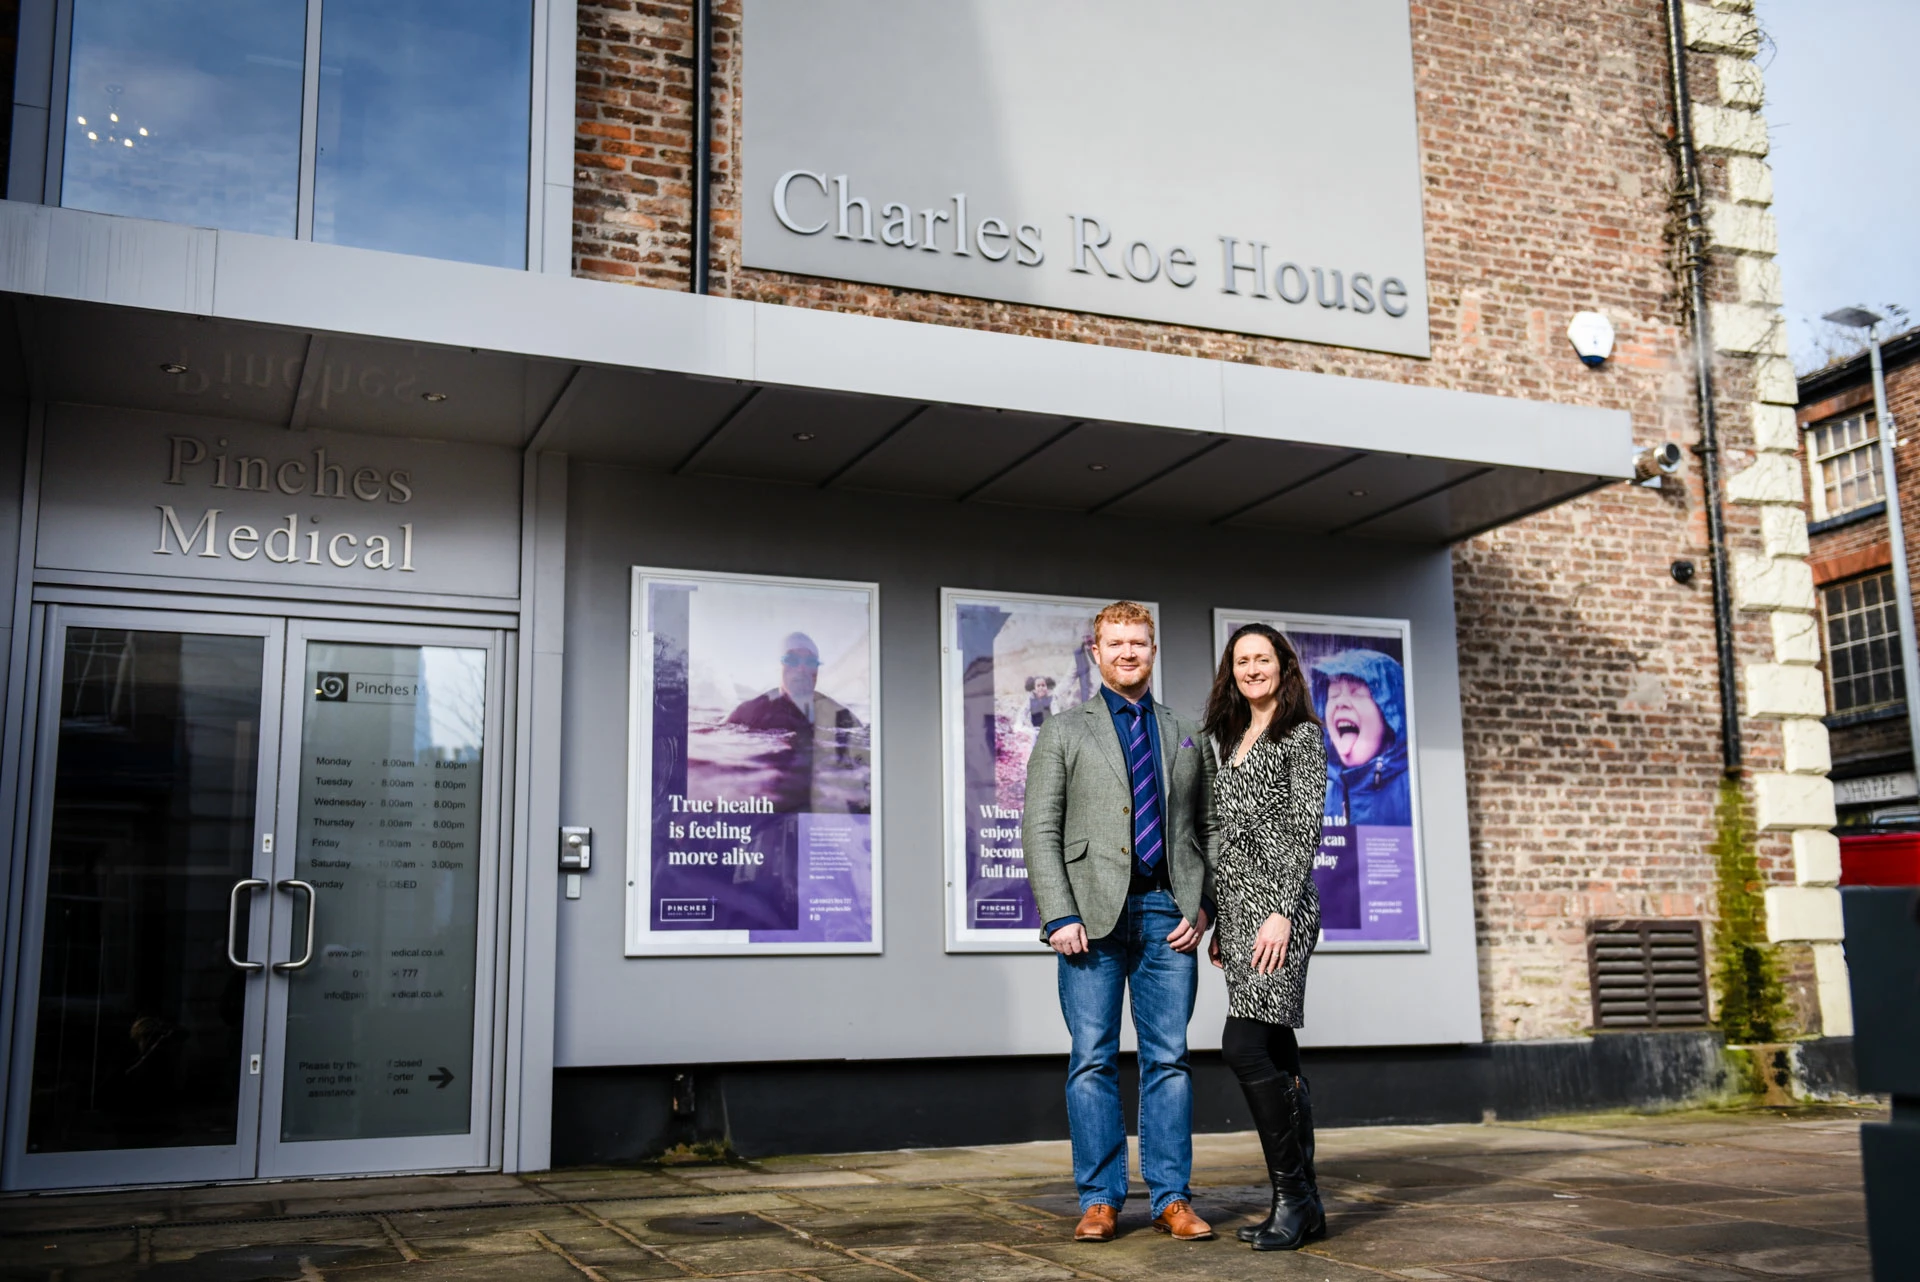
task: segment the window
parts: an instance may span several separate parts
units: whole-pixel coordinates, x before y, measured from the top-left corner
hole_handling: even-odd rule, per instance
[[[527,264],[534,0],[73,0],[59,203],[79,209],[510,267]]]
[[[500,266],[523,266],[526,252],[531,75],[531,9],[526,0],[325,0],[322,22],[313,239],[334,243]]]
[[[1807,433],[1808,454],[1813,474],[1814,512],[1816,520],[1836,516],[1879,501],[1884,497],[1879,441],[1876,422],[1872,414],[1860,414],[1815,425]]]
[[[305,0],[74,0],[60,204],[91,211],[278,236],[295,235],[298,193]]]
[[[1822,602],[1826,623],[1830,707],[1835,714],[1865,711],[1892,706],[1905,698],[1896,602],[1891,572],[1883,572],[1822,589]]]

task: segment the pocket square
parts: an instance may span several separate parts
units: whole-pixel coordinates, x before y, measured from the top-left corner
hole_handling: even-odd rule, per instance
[[[1182,740],[1180,746],[1184,748],[1191,748],[1195,747],[1193,739],[1189,736]]]

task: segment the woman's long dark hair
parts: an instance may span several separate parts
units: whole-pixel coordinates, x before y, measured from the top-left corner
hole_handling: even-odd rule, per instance
[[[1319,725],[1305,673],[1291,644],[1283,634],[1265,623],[1249,623],[1238,628],[1228,640],[1209,696],[1203,726],[1225,755],[1232,756],[1253,719],[1250,704],[1238,688],[1234,672],[1235,647],[1242,638],[1255,636],[1268,640],[1278,660],[1277,705],[1264,737],[1277,744],[1303,721]]]

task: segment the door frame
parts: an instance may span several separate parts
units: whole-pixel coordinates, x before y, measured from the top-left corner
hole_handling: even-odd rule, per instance
[[[511,688],[503,672],[511,654],[504,635],[495,629],[289,619],[285,638],[277,797],[273,881],[296,876],[301,734],[304,727],[306,642],[478,648],[488,655],[483,736],[482,785],[478,852],[473,1027],[473,1046],[464,1071],[470,1084],[470,1125],[466,1134],[339,1140],[283,1141],[278,1134],[284,1107],[286,1013],[299,971],[268,984],[265,1050],[268,1080],[261,1082],[257,1171],[261,1178],[481,1169],[493,1166],[501,1084],[495,1070],[502,1009],[497,999],[502,915],[504,742],[511,720],[503,706]],[[272,957],[289,960],[294,912],[277,911],[272,926]]]
[[[274,784],[278,778],[286,621],[258,615],[208,614],[171,609],[133,609],[118,605],[48,605],[36,609],[34,637],[38,652],[31,671],[34,696],[21,794],[25,800],[27,838],[19,862],[22,910],[12,1006],[4,1015],[11,1027],[4,1152],[0,1152],[0,1187],[8,1190],[244,1179],[254,1174],[262,1077],[245,1071],[245,1054],[262,1040],[267,1009],[266,983],[251,982],[264,971],[249,973],[242,1025],[243,1062],[234,1066],[240,1080],[233,1146],[93,1150],[35,1155],[26,1151],[44,938],[52,802],[67,631],[73,627],[123,627],[130,630],[262,637],[261,720],[257,734],[256,807],[248,863],[249,877],[271,876],[271,857],[262,853],[262,835],[273,831]],[[265,894],[249,895],[249,952],[261,953],[272,909]]]
[[[518,1048],[526,1029],[511,1026],[521,1016],[513,967],[516,952],[522,852],[518,849],[523,762],[522,611],[458,610],[414,603],[258,598],[38,583],[23,574],[14,652],[23,657],[22,678],[9,696],[9,723],[18,719],[18,753],[6,768],[17,802],[9,862],[13,886],[0,985],[0,1071],[6,1078],[0,1097],[0,1190],[108,1188],[205,1182],[240,1183],[287,1177],[260,1175],[256,1098],[254,1156],[241,1174],[140,1170],[116,1162],[111,1171],[63,1180],[20,1168],[11,1155],[25,1144],[25,1114],[14,1117],[13,1096],[31,1096],[31,1038],[25,1008],[37,1005],[38,957],[44,923],[42,896],[46,866],[31,835],[46,829],[35,803],[49,761],[41,736],[50,691],[58,691],[63,654],[54,620],[117,611],[145,625],[174,618],[206,623],[208,631],[231,633],[256,624],[277,628],[279,659],[270,640],[263,661],[271,672],[285,675],[288,631],[295,623],[324,628],[332,638],[359,626],[371,632],[486,634],[494,671],[489,674],[487,732],[498,745],[484,771],[493,790],[486,803],[494,876],[481,878],[481,943],[493,973],[476,975],[475,1028],[485,1021],[489,1049],[477,1056],[475,1106],[485,1117],[469,1135],[478,1158],[451,1166],[429,1166],[413,1158],[372,1175],[517,1168],[513,1093],[526,1091]],[[251,939],[267,940],[271,917],[270,892],[253,897]],[[253,873],[272,880],[273,857],[261,855],[256,838]],[[270,751],[262,738],[262,762],[277,755],[286,731],[282,725]],[[277,805],[280,793],[262,783],[262,793]],[[274,709],[284,710],[285,690],[276,689]],[[252,960],[276,958],[255,945]],[[76,1155],[103,1166],[97,1153]]]

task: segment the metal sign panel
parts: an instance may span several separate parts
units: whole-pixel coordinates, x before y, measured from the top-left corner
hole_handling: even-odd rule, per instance
[[[62,405],[50,407],[46,429],[36,565],[42,569],[151,575],[225,581],[264,589],[281,586],[510,598],[518,596],[520,455],[514,450],[277,428],[134,411]]]
[[[1406,0],[1192,0],[1174,8],[1152,0],[958,0],[954,3],[877,5],[867,0],[745,0],[743,48],[743,262],[754,267],[1420,356],[1429,355],[1419,153]]]

